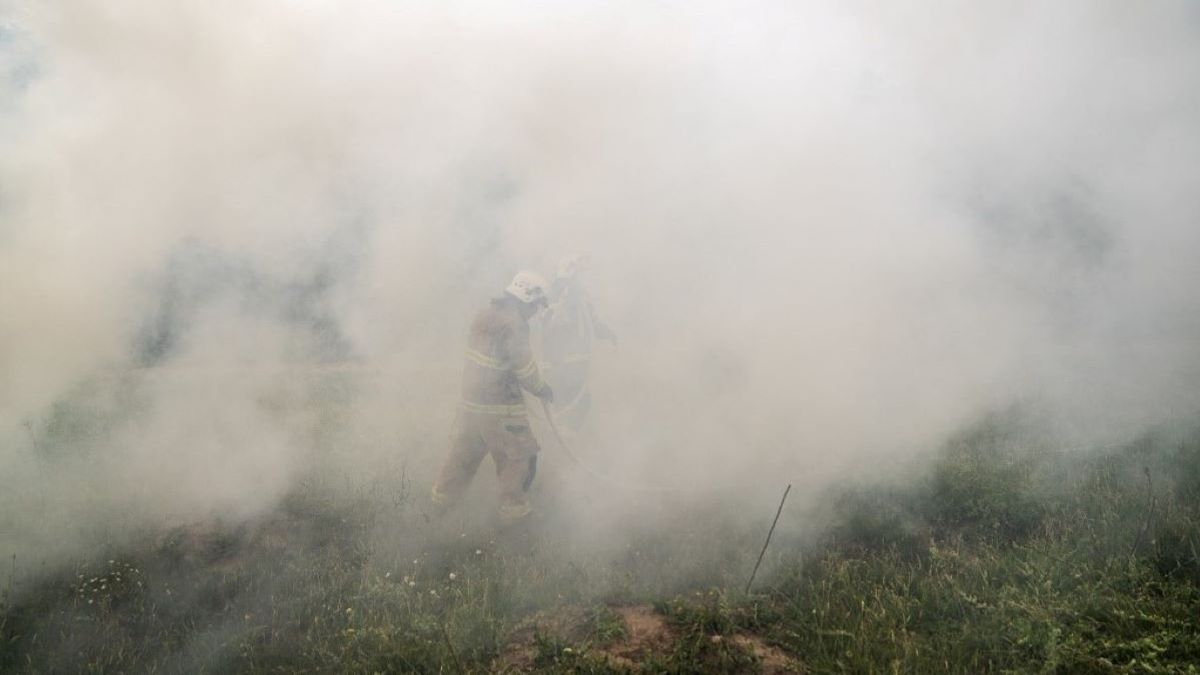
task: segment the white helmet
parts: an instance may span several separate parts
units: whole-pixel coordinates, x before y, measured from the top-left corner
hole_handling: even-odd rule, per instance
[[[557,278],[568,279],[585,270],[590,266],[591,257],[586,254],[574,254],[562,258],[559,262],[557,270]]]
[[[505,291],[524,303],[547,302],[548,285],[544,278],[532,271],[522,270],[515,275]]]

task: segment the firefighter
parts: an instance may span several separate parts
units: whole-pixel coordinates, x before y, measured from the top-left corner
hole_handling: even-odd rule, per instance
[[[432,488],[432,499],[436,509],[444,511],[455,504],[466,490],[485,455],[490,454],[495,464],[500,490],[499,514],[502,522],[510,524],[523,520],[532,513],[527,494],[535,474],[539,446],[531,431],[522,393],[523,389],[548,402],[554,401],[551,388],[542,378],[530,346],[528,320],[547,305],[547,284],[541,276],[528,270],[516,274],[502,296],[493,300],[476,315],[468,334],[461,401],[454,427],[451,450]]]
[[[542,319],[542,337],[541,348],[547,378],[559,395],[555,418],[571,431],[578,433],[592,404],[588,383],[591,358],[595,339],[606,339],[616,345],[616,336],[597,316],[589,295],[581,278],[591,260],[585,255],[573,255],[565,258],[559,264],[555,281],[550,293],[550,305]]]

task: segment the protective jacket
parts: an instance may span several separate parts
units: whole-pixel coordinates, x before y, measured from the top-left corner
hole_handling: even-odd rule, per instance
[[[590,361],[596,337],[611,338],[612,331],[597,318],[591,299],[584,288],[568,281],[558,280],[551,292],[551,305],[544,319],[543,342],[543,355],[547,363],[556,366]]]
[[[521,316],[515,300],[506,297],[494,300],[477,314],[468,333],[462,391],[462,410],[468,413],[513,417],[522,417],[526,415],[521,388],[538,396],[547,386],[541,375],[530,347],[528,322]]]
[[[596,338],[614,339],[612,332],[598,319],[590,298],[583,286],[570,279],[559,279],[552,290],[550,307],[544,316],[541,345],[547,378],[554,390],[557,405],[556,416],[566,429],[579,432],[590,409],[591,399],[588,383],[590,364]]]

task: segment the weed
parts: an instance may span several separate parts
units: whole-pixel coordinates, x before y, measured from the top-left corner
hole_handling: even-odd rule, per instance
[[[626,638],[628,633],[626,626],[622,617],[608,606],[600,605],[590,611],[587,618],[587,630],[591,640],[600,645],[608,644]]]
[[[613,554],[598,561],[556,545],[554,529],[539,533],[530,550],[510,549],[478,532],[428,533],[418,515],[403,508],[390,490],[372,488],[348,499],[316,482],[289,497],[276,512],[254,523],[192,525],[53,571],[6,594],[0,610],[0,672],[431,672],[509,670],[566,673],[748,672],[796,667],[815,672],[1126,672],[1195,673],[1200,659],[1200,443],[1168,444],[1153,439],[1083,457],[1031,450],[992,428],[957,439],[937,458],[928,479],[907,485],[856,486],[837,497],[822,535],[772,546],[773,565],[760,577],[754,597],[740,594],[761,535],[713,512],[685,514],[661,527],[630,526]],[[385,526],[414,538],[404,546],[385,545],[377,534]],[[518,635],[526,635],[528,655],[511,656]],[[536,616],[536,633],[524,632]]]

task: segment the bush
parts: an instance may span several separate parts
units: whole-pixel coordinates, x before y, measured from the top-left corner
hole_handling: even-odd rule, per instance
[[[931,529],[915,507],[919,496],[911,492],[894,489],[849,489],[834,500],[834,523],[829,532],[829,545],[847,553],[890,550],[907,557],[920,556],[928,551]]]
[[[1037,529],[1046,514],[1045,504],[1034,492],[1034,477],[1039,465],[1034,455],[1006,444],[1003,438],[985,430],[964,436],[950,443],[935,466],[922,499],[921,510],[930,523],[944,531],[952,530],[967,536],[982,536],[1008,540],[1023,540]]]

